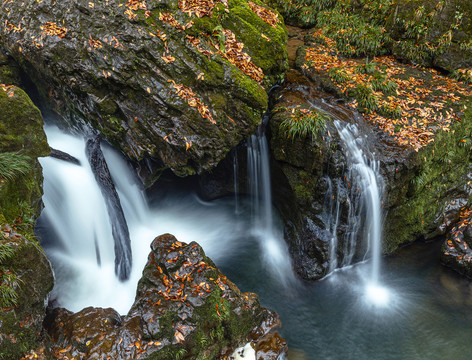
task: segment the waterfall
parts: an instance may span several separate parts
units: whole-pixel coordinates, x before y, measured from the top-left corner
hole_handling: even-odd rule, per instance
[[[350,230],[346,235],[347,238],[345,250],[348,255],[346,260],[351,261],[355,248],[355,244],[358,238],[366,240],[368,245],[367,252],[370,256],[372,263],[370,277],[370,283],[377,286],[379,279],[382,236],[381,217],[381,178],[379,174],[379,163],[373,159],[372,155],[363,152],[365,145],[356,125],[342,123],[338,120],[333,121],[345,145],[347,158],[349,166],[348,180],[350,184],[349,220]],[[359,233],[359,227],[362,222],[364,232]],[[371,159],[367,156],[371,155]]]
[[[293,272],[287,246],[283,237],[283,233],[277,233],[274,227],[271,188],[269,157],[269,150],[266,136],[261,126],[257,132],[247,140],[248,175],[249,193],[251,194],[252,228],[254,234],[258,239],[265,263],[272,275],[281,282],[285,287],[295,283],[295,276]]]
[[[235,207],[235,214],[238,215],[240,211],[239,208],[239,187],[238,183],[239,179],[238,178],[238,154],[237,147],[233,148],[233,180]]]
[[[338,194],[339,194],[339,184],[337,184],[337,189],[336,193],[333,188],[332,180],[328,176],[324,176],[327,183],[327,190],[325,194],[323,210],[322,217],[328,231],[331,235],[329,251],[329,273],[333,272],[338,266],[338,237],[337,232],[339,223],[340,213],[340,202]]]
[[[180,241],[188,243],[196,241],[202,246],[206,254],[219,266],[224,266],[231,262],[241,262],[241,257],[250,258],[256,264],[260,252],[270,275],[274,275],[275,283],[287,284],[294,279],[287,248],[283,237],[283,229],[273,218],[271,203],[267,140],[262,136],[254,137],[253,159],[258,159],[253,175],[257,178],[257,191],[258,209],[254,208],[252,221],[243,211],[235,217],[234,198],[219,199],[211,202],[201,201],[191,190],[173,193],[157,189],[156,198],[147,198],[141,190],[133,170],[120,154],[105,143],[100,146],[119,199],[129,232],[133,263],[128,280],[122,282],[115,274],[114,238],[105,199],[87,158],[86,151],[86,139],[80,134],[70,135],[53,126],[45,125],[49,145],[56,149],[55,157],[40,158],[44,176],[44,191],[43,200],[45,207],[37,223],[36,232],[53,266],[56,278],[51,298],[57,305],[75,312],[88,306],[103,307],[112,307],[122,314],[126,314],[134,300],[137,285],[148,257],[152,240],[160,234],[173,233]],[[240,210],[248,208],[242,203],[250,200],[239,197]]]

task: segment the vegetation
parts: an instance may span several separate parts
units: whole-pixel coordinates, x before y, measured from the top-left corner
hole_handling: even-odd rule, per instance
[[[3,265],[4,263],[14,255],[14,246],[10,244],[2,231],[0,231],[0,307],[3,308],[11,307],[16,305],[18,300],[18,295],[16,291],[18,285],[20,280],[10,269]]]
[[[298,106],[294,108],[279,107],[276,111],[287,111],[288,116],[280,123],[280,130],[286,133],[289,138],[294,139],[297,137],[303,138],[311,134],[312,139],[316,139],[321,132],[326,128],[326,123],[329,117],[321,112],[316,110],[304,109]]]
[[[31,168],[31,159],[29,156],[23,155],[19,153],[5,152],[7,153],[0,153],[0,180],[11,181],[18,176],[23,175],[27,175]]]

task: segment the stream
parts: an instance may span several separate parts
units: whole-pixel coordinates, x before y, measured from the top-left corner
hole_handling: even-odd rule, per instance
[[[241,196],[218,199],[210,202],[202,201],[192,189],[183,188],[170,192],[165,187],[145,196],[141,191],[130,167],[115,150],[105,144],[101,146],[120,200],[129,230],[133,262],[128,281],[120,281],[115,274],[115,263],[113,237],[105,203],[85,155],[85,139],[67,134],[52,126],[45,126],[48,140],[52,147],[65,152],[79,160],[80,165],[49,157],[41,160],[44,171],[45,208],[38,223],[37,232],[54,267],[57,282],[51,297],[57,305],[76,312],[87,306],[112,307],[122,314],[126,313],[133,302],[136,286],[150,250],[149,246],[154,237],[164,233],[172,233],[182,242],[198,241],[220,269],[242,290],[258,293],[262,305],[274,310],[280,315],[283,326],[280,332],[289,344],[289,360],[344,359],[469,359],[472,328],[472,315],[468,309],[472,304],[472,287],[470,282],[438,264],[440,242],[412,245],[383,260],[378,280],[386,290],[381,294],[375,293],[375,301],[366,289],[373,270],[379,265],[369,261],[335,270],[321,281],[306,283],[293,279],[283,234],[282,223],[274,209],[262,205],[263,217],[254,219],[254,198]],[[263,140],[251,138],[255,147],[265,146]]]

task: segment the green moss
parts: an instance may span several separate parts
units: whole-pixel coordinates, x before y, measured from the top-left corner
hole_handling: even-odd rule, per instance
[[[40,207],[40,199],[42,195],[42,174],[40,164],[35,160],[40,156],[47,156],[50,152],[42,126],[43,122],[40,112],[33,104],[27,95],[20,88],[13,88],[9,97],[5,91],[0,90],[0,138],[0,152],[15,152],[20,151],[24,155],[32,159],[29,165],[30,170],[22,174],[13,181],[3,181],[0,185],[0,211],[8,223],[17,223],[27,236],[33,236],[34,219],[39,215]]]
[[[392,209],[388,215],[389,220],[386,224],[385,239],[385,251],[389,252],[394,250],[401,244],[411,242],[421,236],[431,237],[438,234],[436,226],[438,220],[445,212],[447,206],[457,201],[457,192],[450,190],[465,188],[469,180],[470,163],[471,157],[470,150],[472,126],[472,118],[471,103],[461,121],[454,124],[449,132],[441,132],[437,134],[433,143],[421,149],[416,156],[416,171],[405,174],[403,182],[398,188],[401,193],[394,195],[403,201],[399,206]]]

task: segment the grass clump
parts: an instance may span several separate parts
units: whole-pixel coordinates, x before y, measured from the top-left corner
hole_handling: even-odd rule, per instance
[[[287,134],[287,136],[293,140],[298,137],[300,138],[304,138],[308,135],[312,135],[312,139],[316,139],[321,132],[326,128],[326,123],[329,118],[328,116],[318,111],[300,108],[298,106],[295,108],[288,108],[282,107],[277,110],[279,111],[284,110],[288,112],[288,117],[281,122],[280,126],[280,130]]]
[[[30,157],[19,153],[7,152],[5,153],[0,153],[0,178],[6,181],[11,181],[18,176],[25,175],[31,170]]]

